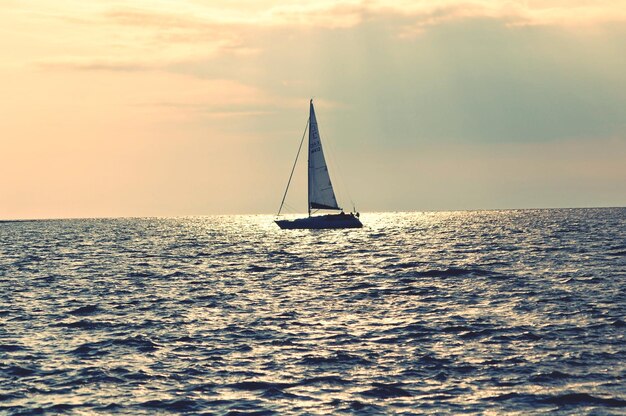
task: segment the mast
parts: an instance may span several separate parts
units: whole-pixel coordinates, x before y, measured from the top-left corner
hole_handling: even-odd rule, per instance
[[[311,154],[310,150],[307,153],[308,156],[307,161],[307,167],[308,165],[307,174],[308,183],[307,194],[307,198],[308,216],[311,217],[311,201],[312,185],[311,180],[312,182],[312,176],[311,172],[312,168],[311,163]],[[311,121],[313,114],[313,106],[312,99],[310,99],[310,113],[309,118],[307,124],[311,126]],[[310,149],[311,139],[311,130],[309,127],[309,149]]]

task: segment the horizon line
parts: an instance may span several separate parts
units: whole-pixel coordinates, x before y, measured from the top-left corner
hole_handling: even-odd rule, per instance
[[[270,213],[213,213],[211,214],[194,214],[172,215],[148,215],[142,216],[138,215],[102,216],[51,217],[11,218],[4,219],[0,218],[0,223],[24,222],[47,221],[76,220],[103,220],[126,219],[155,219],[178,218],[207,217],[242,216],[266,216],[279,217],[278,215]],[[529,211],[552,210],[568,210],[591,209],[625,209],[626,206],[575,206],[571,207],[538,207],[516,208],[474,208],[462,209],[406,210],[361,211],[360,214],[408,213],[443,213],[466,212],[489,211],[493,212],[502,211]],[[297,213],[288,213],[287,216],[298,215],[306,215],[306,212]]]

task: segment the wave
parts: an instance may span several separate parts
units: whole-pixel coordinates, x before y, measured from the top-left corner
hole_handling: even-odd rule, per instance
[[[378,286],[377,285],[372,283],[366,282],[363,282],[359,283],[349,287],[346,287],[345,290],[351,290],[349,291],[355,290],[366,289],[374,287]]]
[[[140,278],[157,277],[157,275],[151,272],[147,272],[133,271],[135,272],[130,272],[128,273],[128,277],[135,278]]]
[[[16,365],[12,365],[2,369],[2,372],[9,376],[22,377],[28,377],[37,374],[39,371],[39,369]]]
[[[150,400],[139,404],[139,406],[144,408],[151,409],[161,409],[169,411],[180,412],[193,412],[198,411],[204,408],[205,404],[204,400],[176,399],[164,400],[160,400],[156,399],[154,400]]]
[[[411,272],[407,277],[421,278],[424,277],[432,277],[441,278],[474,276],[481,277],[506,277],[498,273],[478,268],[466,268],[448,267],[450,268],[438,269],[430,269],[421,271],[417,270]]]
[[[248,272],[262,272],[266,271],[271,270],[271,267],[261,266],[255,265],[253,264],[248,266]]]
[[[585,393],[568,393],[552,395],[538,394],[527,394],[513,392],[485,398],[483,400],[499,402],[506,401],[515,401],[539,404],[549,404],[561,406],[595,406],[618,407],[626,407],[626,400],[619,399],[610,397],[606,398],[595,396]]]
[[[626,407],[626,400],[614,398],[604,398],[595,396],[585,393],[569,393],[567,394],[555,395],[542,398],[540,402],[558,405],[598,405],[610,407]]]
[[[421,267],[425,264],[429,264],[426,262],[416,261],[413,261],[409,262],[405,262],[393,264],[390,264],[383,267],[386,269],[390,269],[394,270],[416,268]]]
[[[122,339],[117,339],[113,341],[114,344],[119,345],[132,347],[141,352],[151,352],[159,348],[160,346],[149,338],[143,335],[137,335]]]
[[[85,319],[82,320],[66,322],[60,322],[53,324],[53,326],[69,328],[83,329],[88,330],[94,330],[109,329],[117,327],[124,326],[124,324],[114,322],[102,321],[93,321]]]
[[[278,389],[282,389],[292,387],[297,384],[291,383],[276,382],[254,381],[244,381],[242,382],[232,383],[225,386],[234,389],[239,390],[252,391],[261,390]]]
[[[300,386],[316,385],[320,384],[341,385],[339,386],[347,385],[352,383],[352,381],[343,378],[339,376],[330,375],[332,376],[321,376],[306,378],[294,384]]]
[[[25,351],[27,348],[23,346],[15,344],[0,344],[0,352],[6,352],[6,353],[10,352]]]
[[[326,356],[312,355],[308,355],[298,361],[299,364],[308,366],[327,365],[344,364],[361,365],[370,364],[371,362],[364,358],[357,355],[346,353],[340,352],[330,355]]]
[[[115,338],[94,342],[84,343],[70,352],[73,354],[86,357],[97,356],[111,353],[116,347],[129,347],[141,352],[152,352],[158,349],[160,346],[145,336],[137,335],[121,339]]]
[[[382,407],[373,403],[368,403],[357,400],[351,400],[344,402],[340,400],[336,399],[329,403],[340,411],[355,413],[359,415],[377,415],[384,414]]]
[[[572,375],[558,371],[554,370],[554,371],[547,373],[541,373],[533,375],[529,377],[529,381],[537,383],[551,382],[563,380],[573,377]]]
[[[399,383],[386,384],[384,383],[372,383],[373,388],[360,392],[361,395],[366,396],[382,399],[401,397],[409,397],[414,395],[407,390],[403,384]]]

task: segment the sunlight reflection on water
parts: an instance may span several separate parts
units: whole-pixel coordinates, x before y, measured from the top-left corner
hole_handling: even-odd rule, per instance
[[[132,414],[225,412],[330,413],[470,413],[546,411],[582,412],[626,407],[626,394],[619,380],[624,377],[624,298],[626,214],[624,209],[417,213],[366,213],[361,216],[365,228],[349,230],[280,230],[269,215],[99,220],[64,220],[0,224],[0,313],[5,331],[0,332],[2,411],[30,413],[39,411]]]

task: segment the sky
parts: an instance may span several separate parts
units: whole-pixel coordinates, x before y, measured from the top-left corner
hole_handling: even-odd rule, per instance
[[[329,1],[236,0],[232,1],[168,0],[1,0],[0,11],[0,219],[276,213],[307,120],[309,99],[313,97],[321,135],[340,203],[350,210],[353,201],[360,211],[406,211],[607,206],[626,206],[626,1],[513,0]],[[287,201],[291,212],[306,212],[306,165],[298,167]]]

